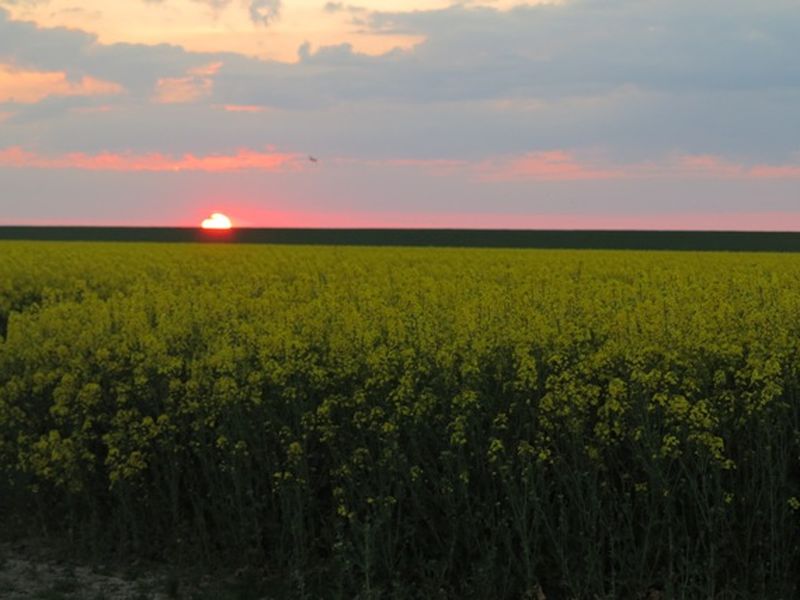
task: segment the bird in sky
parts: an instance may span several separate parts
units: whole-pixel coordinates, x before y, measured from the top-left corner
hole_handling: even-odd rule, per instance
[[[309,155],[308,158],[310,162],[317,163],[318,161],[318,159],[316,157]]]

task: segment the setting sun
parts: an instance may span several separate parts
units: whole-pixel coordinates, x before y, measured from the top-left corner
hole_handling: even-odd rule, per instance
[[[225,215],[221,213],[212,213],[210,217],[204,220],[200,226],[204,229],[212,229],[222,230],[231,229],[232,225],[231,220]]]

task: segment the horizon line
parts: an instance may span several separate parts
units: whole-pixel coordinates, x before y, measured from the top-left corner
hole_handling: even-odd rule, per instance
[[[68,225],[0,224],[0,231],[11,229],[35,229],[39,230],[68,229],[108,230],[112,229],[127,230],[151,230],[196,231],[213,235],[239,231],[367,231],[428,232],[530,232],[621,233],[687,233],[698,234],[703,233],[716,234],[723,233],[746,234],[800,234],[800,230],[766,229],[696,229],[674,228],[655,229],[649,228],[582,228],[501,228],[489,227],[485,228],[469,227],[381,227],[359,226],[347,227],[293,226],[289,227],[279,226],[234,226],[229,229],[206,229],[199,226],[180,225],[176,226],[164,225],[100,225],[96,224],[76,225],[72,224]]]

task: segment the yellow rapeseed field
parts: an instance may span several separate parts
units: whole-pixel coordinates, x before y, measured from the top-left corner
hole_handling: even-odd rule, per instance
[[[800,256],[776,254],[505,250],[0,242],[0,491],[2,519],[25,519],[71,537],[76,547],[219,565],[268,564],[278,596],[318,598],[636,598],[659,592],[670,598],[793,598],[800,588]]]

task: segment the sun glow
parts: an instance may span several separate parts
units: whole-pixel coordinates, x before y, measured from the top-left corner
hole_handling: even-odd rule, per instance
[[[202,229],[226,230],[231,229],[232,225],[231,220],[225,215],[221,213],[212,213],[210,217],[204,220],[201,225]]]

